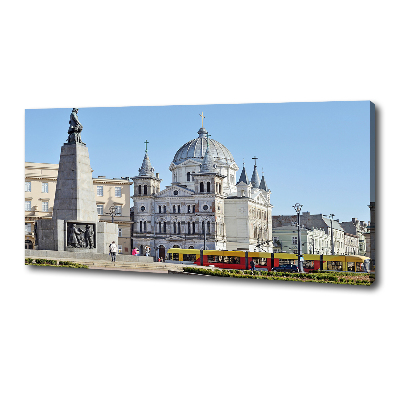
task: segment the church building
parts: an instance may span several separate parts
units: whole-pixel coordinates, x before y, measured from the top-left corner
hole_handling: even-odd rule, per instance
[[[264,176],[260,180],[256,164],[250,181],[247,176],[244,164],[239,180],[236,182],[236,174],[239,169],[230,151],[216,140],[209,138],[209,134],[202,125],[198,132],[198,137],[184,144],[176,153],[169,167],[172,174],[172,184],[161,191],[159,174],[154,172],[146,149],[142,165],[137,176],[130,178],[134,181],[132,245],[140,249],[140,254],[144,254],[146,245],[150,247],[152,256],[164,258],[168,249],[174,247],[190,249],[267,251],[272,252],[272,206],[270,202],[270,191],[267,187]]]

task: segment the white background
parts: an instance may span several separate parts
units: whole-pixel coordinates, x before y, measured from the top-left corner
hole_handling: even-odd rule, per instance
[[[398,201],[392,190],[397,187],[399,100],[398,13],[389,1],[319,1],[245,2],[205,1],[134,2],[130,1],[9,2],[2,6],[1,116],[3,189],[1,199],[2,220],[1,311],[1,394],[4,399],[244,399],[338,399],[393,399],[398,397],[399,335],[398,313],[400,273],[397,254]],[[374,287],[364,287],[230,280],[55,269],[30,269],[23,265],[24,108],[308,101],[330,100],[371,100],[377,105],[377,182],[378,280]],[[114,160],[132,166],[139,160]],[[335,188],[324,187],[328,196]]]

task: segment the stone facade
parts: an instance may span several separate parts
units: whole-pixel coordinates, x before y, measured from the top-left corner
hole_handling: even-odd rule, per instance
[[[272,250],[272,224],[270,192],[266,187],[264,176],[262,187],[257,187],[249,181],[236,183],[236,173],[238,168],[229,150],[217,141],[208,139],[208,132],[203,127],[198,131],[199,137],[187,143],[178,150],[170,166],[172,177],[172,184],[160,192],[161,180],[152,167],[147,150],[138,175],[132,178],[134,185],[134,196],[132,238],[134,246],[138,247],[142,255],[146,245],[150,247],[152,256],[164,258],[168,249],[173,247],[203,249],[205,244],[206,249],[228,250],[244,249],[251,250],[262,249],[266,251]],[[255,185],[261,186],[259,178]]]

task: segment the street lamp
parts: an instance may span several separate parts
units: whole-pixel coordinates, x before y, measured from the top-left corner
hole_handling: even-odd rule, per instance
[[[117,215],[116,210],[116,209],[115,205],[112,205],[111,207],[110,205],[109,212],[104,214],[111,215],[112,219],[112,223],[114,223],[114,216]]]
[[[331,254],[334,255],[334,248],[333,231],[333,217],[335,216],[334,214],[330,214],[328,217],[328,215],[324,215],[324,216],[329,218],[331,222]]]
[[[295,210],[297,214],[297,218],[298,238],[298,258],[299,272],[303,273],[304,272],[303,267],[302,256],[301,251],[301,247],[300,228],[300,215],[301,209],[303,205],[296,203],[293,207]]]

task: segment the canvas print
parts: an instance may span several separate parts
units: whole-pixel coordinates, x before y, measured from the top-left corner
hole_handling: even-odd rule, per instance
[[[343,102],[209,105],[31,109],[25,111],[25,263],[34,268],[48,267],[111,270],[186,275],[189,279],[196,275],[272,281],[281,280],[287,281],[370,286],[375,279],[375,105],[368,101]]]

